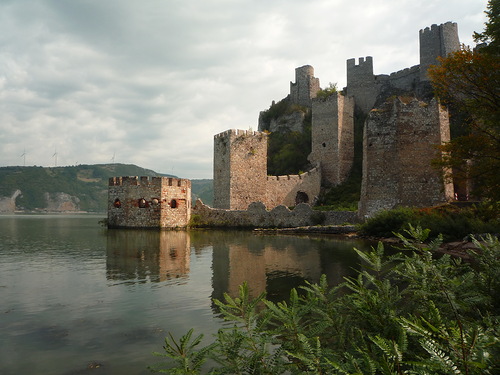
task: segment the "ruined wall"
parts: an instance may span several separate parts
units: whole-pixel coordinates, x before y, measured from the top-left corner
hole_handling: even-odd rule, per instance
[[[294,206],[301,203],[308,203],[312,205],[319,195],[321,187],[321,171],[318,167],[313,169],[305,173],[298,175],[274,176],[267,176],[266,197],[265,201],[262,201],[266,207],[271,208],[281,205],[290,206]]]
[[[339,94],[335,94],[325,98],[317,98],[313,100],[312,107],[312,150],[307,159],[314,165],[321,165],[322,183],[325,186],[335,186],[345,181],[351,169],[354,157],[354,101],[352,97],[347,97]]]
[[[358,222],[358,217],[356,212],[348,211],[336,211],[322,212],[314,211],[309,204],[302,203],[298,205],[292,210],[283,205],[278,206],[268,211],[262,202],[255,202],[250,205],[247,210],[232,210],[212,208],[197,200],[196,204],[193,208],[193,215],[196,215],[196,221],[212,227],[253,227],[264,228],[287,227],[295,227],[308,226],[320,224],[327,225],[341,225],[347,223],[354,223]]]
[[[453,197],[451,184],[443,182],[442,174],[431,166],[431,160],[439,156],[436,146],[449,140],[449,124],[447,112],[441,108],[434,98],[429,104],[413,99],[396,98],[379,109],[372,110],[365,124],[363,146],[363,174],[359,215],[363,217],[369,217],[378,211],[390,209],[400,206],[430,206],[445,202]]]
[[[191,182],[186,179],[159,177],[114,177],[109,179],[108,196],[108,227],[113,228],[127,227],[132,228],[169,228],[184,227],[189,223],[191,212]]]
[[[304,65],[304,66],[296,68],[295,73],[296,79],[295,83],[290,82],[290,99],[292,104],[296,104],[308,107],[310,108],[312,99],[315,98],[317,93],[320,89],[320,84],[319,79],[314,77],[314,68],[309,65]]]
[[[428,27],[419,31],[420,53],[420,81],[428,81],[427,71],[430,66],[436,64],[438,56],[445,57],[450,53],[460,49],[460,43],[458,35],[458,27],[456,23],[450,22],[439,25],[433,24],[430,28]]]
[[[229,209],[246,209],[250,203],[263,200],[266,196],[267,164],[267,137],[266,133],[232,129],[214,136],[214,207]]]

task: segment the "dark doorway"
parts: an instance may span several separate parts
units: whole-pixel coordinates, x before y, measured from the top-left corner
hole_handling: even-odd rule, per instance
[[[309,199],[308,195],[304,192],[300,191],[298,191],[296,195],[296,197],[295,201],[296,205],[300,204],[301,203],[309,203]]]

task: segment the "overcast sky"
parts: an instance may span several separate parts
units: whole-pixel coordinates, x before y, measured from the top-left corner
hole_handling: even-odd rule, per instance
[[[346,59],[373,55],[375,74],[385,74],[418,64],[418,31],[425,27],[450,21],[457,22],[461,42],[472,46],[472,32],[484,30],[486,0],[161,0],[0,0],[0,166],[24,165],[59,166],[82,164],[127,163],[186,178],[212,178],[213,136],[228,129],[257,129],[258,113],[289,94],[289,82],[295,80],[295,68],[306,64],[313,65],[322,87],[336,81],[341,89],[345,84]]]

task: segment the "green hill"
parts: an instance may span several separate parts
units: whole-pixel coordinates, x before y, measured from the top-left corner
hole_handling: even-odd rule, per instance
[[[97,165],[84,165],[48,168],[42,167],[0,167],[0,199],[10,199],[18,189],[22,192],[15,200],[17,209],[29,211],[45,210],[49,209],[47,201],[47,197],[61,196],[61,192],[66,197],[71,197],[72,202],[76,202],[80,210],[91,212],[106,212],[107,202],[108,178],[115,176],[154,176],[175,177],[139,167],[135,165],[119,164],[101,164]],[[193,199],[199,197],[206,203],[211,205],[213,194],[212,180],[192,180]]]

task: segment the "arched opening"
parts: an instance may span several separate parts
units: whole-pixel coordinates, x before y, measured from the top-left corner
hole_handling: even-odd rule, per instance
[[[300,204],[301,203],[309,203],[309,198],[306,192],[298,191],[296,195],[295,201],[296,205]]]
[[[139,208],[146,208],[147,206],[147,202],[144,198],[140,198],[138,202]]]
[[[170,207],[173,208],[177,208],[178,205],[176,200],[174,199],[172,199],[170,203]]]
[[[120,208],[121,206],[121,202],[117,197],[114,201],[113,206],[116,208]]]

